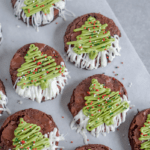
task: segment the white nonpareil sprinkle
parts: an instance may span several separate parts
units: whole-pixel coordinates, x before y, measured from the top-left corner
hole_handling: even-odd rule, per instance
[[[133,86],[132,85],[132,83],[129,83],[129,87]]]
[[[22,104],[24,103],[20,100],[18,100],[17,102],[18,104]]]

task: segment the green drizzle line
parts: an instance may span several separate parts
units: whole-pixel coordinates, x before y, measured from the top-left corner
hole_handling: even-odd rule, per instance
[[[11,141],[13,141],[13,145],[15,150],[29,150],[29,147],[32,150],[38,149],[36,150],[43,150],[41,149],[46,148],[50,146],[49,139],[44,137],[41,132],[39,132],[41,129],[41,127],[36,125],[37,124],[31,124],[24,121],[23,118],[20,118],[20,123],[14,132],[15,138]]]
[[[88,116],[89,118],[88,122],[87,127],[86,127],[88,131],[91,131],[101,125],[105,123],[108,126],[114,124],[113,118],[124,111],[125,109],[129,108],[129,106],[128,102],[124,101],[122,102],[121,98],[119,94],[119,90],[118,92],[111,91],[111,89],[107,88],[102,84],[99,83],[97,79],[92,79],[92,83],[90,87],[89,86],[90,91],[86,92],[90,95],[83,98],[86,100],[85,105],[82,110],[83,110],[84,115]]]
[[[45,15],[50,13],[50,9],[54,4],[55,3],[61,1],[59,0],[25,0],[24,3],[26,6],[22,7],[22,8],[24,11],[27,17],[29,17],[38,12],[42,11],[46,14]]]
[[[106,50],[110,47],[112,42],[116,40],[110,36],[110,31],[105,31],[105,30],[108,25],[106,24],[103,25],[93,17],[90,16],[86,22],[84,23],[86,24],[81,26],[83,27],[75,29],[74,32],[77,32],[82,31],[81,34],[76,37],[77,40],[76,41],[68,42],[66,43],[69,45],[73,44],[74,46],[73,51],[74,49],[74,52],[80,55],[80,54],[87,53],[89,54],[89,58],[93,60],[94,59],[95,59],[99,52],[102,51]]]
[[[146,122],[145,122],[143,127],[141,127],[140,132],[141,130],[141,134],[139,139],[140,141],[144,141],[141,145],[140,149],[149,150],[150,150],[150,114],[148,114]]]
[[[61,65],[57,65],[54,58],[53,60],[51,56],[47,56],[47,54],[42,54],[38,47],[37,47],[33,44],[31,44],[29,48],[29,50],[24,58],[25,58],[25,63],[20,66],[22,67],[17,70],[18,72],[17,76],[22,78],[20,80],[17,84],[17,85],[22,87],[23,90],[26,87],[33,86],[31,85],[37,86],[41,85],[42,90],[46,89],[48,86],[48,82],[49,80],[59,76],[65,72],[65,66]]]

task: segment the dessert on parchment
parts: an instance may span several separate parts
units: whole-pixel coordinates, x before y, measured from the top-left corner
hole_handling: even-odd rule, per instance
[[[100,67],[105,67],[110,62],[117,56],[120,56],[120,52],[121,48],[119,42],[121,36],[121,32],[120,31],[116,25],[113,20],[106,17],[99,13],[89,13],[91,14],[86,14],[75,19],[67,28],[66,32],[64,36],[65,51],[67,55],[67,59],[71,62],[75,64],[76,67],[85,69],[89,70],[96,69]]]
[[[112,150],[112,149],[104,145],[98,144],[87,144],[89,145],[80,146],[82,147],[78,147],[74,150]]]
[[[46,25],[50,23],[54,20],[59,16],[63,17],[65,19],[64,13],[66,13],[63,11],[66,11],[72,15],[73,16],[75,15],[69,11],[65,9],[66,5],[66,0],[11,0],[14,11],[14,15],[19,19],[21,19],[25,24],[26,22],[27,26],[32,25],[38,32],[39,28],[37,27]]]
[[[11,113],[9,109],[8,109],[6,105],[7,105],[8,101],[7,95],[6,94],[5,87],[2,81],[0,79],[0,117],[2,115],[5,110],[9,115]]]
[[[150,147],[150,109],[148,109],[150,108],[146,109],[137,113],[137,114],[133,119],[130,125],[129,131],[128,134],[129,139],[132,150],[148,150]]]
[[[27,110],[22,110],[8,117],[1,127],[0,130],[0,150],[55,150],[58,148],[64,148],[60,146],[58,146],[59,142],[60,141],[64,140],[64,139],[63,135],[60,135],[57,127],[51,115],[49,115],[41,111],[34,109],[25,109]]]
[[[56,98],[63,90],[65,85],[66,85],[69,74],[64,62],[64,61],[61,56],[56,50],[49,46],[45,44],[39,43],[34,43],[32,44],[28,44],[19,49],[15,54],[11,61],[10,66],[10,73],[12,81],[13,84],[17,94],[25,98],[28,98],[39,103]]]
[[[87,137],[86,132],[89,131],[93,136],[98,137],[101,132],[104,136],[105,135],[111,131],[115,132],[115,129],[119,127],[126,119],[126,115],[129,109],[130,103],[128,99],[127,92],[123,84],[115,78],[107,76],[103,74],[98,74],[91,76],[82,81],[74,90],[69,103],[68,106],[69,109],[74,118],[72,122],[71,123],[71,128],[74,129],[83,136],[84,140],[84,141],[87,145]]]

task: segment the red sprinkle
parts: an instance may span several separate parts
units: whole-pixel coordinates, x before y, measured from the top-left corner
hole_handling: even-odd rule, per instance
[[[87,90],[87,94],[90,94],[89,90],[88,92]]]
[[[70,142],[73,143],[73,141]]]

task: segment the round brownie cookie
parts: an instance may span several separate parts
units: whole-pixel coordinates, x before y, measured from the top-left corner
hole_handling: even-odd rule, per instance
[[[73,63],[74,63],[76,67],[81,68],[92,70],[92,69],[96,69],[100,67],[104,67],[106,66],[108,62],[112,61],[115,57],[116,56],[120,55],[119,52],[120,52],[119,39],[121,37],[121,33],[117,26],[115,24],[113,20],[106,17],[99,13],[89,13],[91,14],[86,14],[75,19],[67,28],[66,32],[64,36],[64,46],[65,51],[67,54],[67,59]]]
[[[0,44],[1,44],[3,40],[2,29],[1,22],[0,24]]]
[[[85,106],[85,102],[84,97],[88,95],[87,90],[88,92],[91,82],[91,81],[93,78],[97,79],[99,83],[104,84],[105,84],[105,86],[109,88],[113,91],[119,91],[122,98],[124,94],[125,95],[128,97],[127,92],[123,84],[118,80],[113,77],[107,76],[103,74],[97,74],[92,76],[91,76],[82,81],[74,90],[70,100],[70,104],[69,102],[68,107],[73,116],[73,117],[77,115],[81,109]]]
[[[84,142],[87,143],[87,138],[86,133],[87,131],[91,132],[92,135],[98,137],[100,132],[104,135],[105,135],[111,131],[115,131],[115,129],[119,127],[118,126],[125,121],[127,111],[129,110],[129,103],[126,89],[125,88],[121,82],[116,79],[112,77],[107,76],[103,74],[98,74],[91,76],[82,81],[74,90],[69,103],[68,106],[69,109],[74,118],[71,124],[71,128],[73,129],[77,129],[77,132],[81,134],[84,138]]]
[[[86,145],[76,148],[76,150],[112,150],[112,149],[104,145],[98,144],[90,144]]]
[[[145,146],[145,148],[141,148],[141,144],[144,144],[144,142],[150,141],[150,138],[148,136],[150,132],[149,127],[149,125],[150,121],[146,121],[148,120],[150,116],[149,117],[150,113],[150,109],[146,109],[144,110],[137,113],[137,114],[132,121],[130,125],[129,132],[128,131],[128,136],[132,150],[141,150],[146,148]],[[144,126],[146,129],[147,133],[145,134],[142,133],[142,130],[144,130]],[[141,138],[145,137],[144,138],[144,139]],[[142,127],[143,129],[141,129]],[[146,147],[148,148],[150,147]]]
[[[40,103],[43,101],[47,100],[51,100],[55,98],[63,89],[67,81],[68,75],[69,77],[64,61],[61,56],[56,50],[49,46],[41,43],[34,43],[32,44],[28,44],[19,49],[15,54],[12,59],[10,63],[10,73],[12,81],[13,84],[16,89],[16,91],[20,96],[29,98],[30,99],[35,100]],[[18,87],[18,82],[20,82],[21,83],[23,79],[28,79],[28,82],[24,81],[25,87],[21,86],[20,87],[20,83]],[[27,70],[24,69],[23,65],[27,65]],[[27,64],[30,62],[31,66]],[[36,57],[32,57],[33,54]],[[28,60],[29,57],[31,61]],[[31,52],[33,51],[34,53]],[[37,58],[40,57],[42,58]],[[22,71],[17,71],[20,70]],[[40,74],[42,73],[43,75]]]
[[[20,19],[27,24],[27,26],[31,25],[37,29],[37,31],[39,26],[43,26],[48,24],[55,20],[61,13],[63,9],[65,9],[66,2],[64,1],[66,0],[49,1],[47,4],[45,1],[45,5],[41,5],[40,3],[42,2],[38,2],[34,1],[29,3],[27,0],[21,0],[23,1],[17,0],[11,0],[13,8],[14,8],[14,13],[16,18]],[[49,5],[49,9],[46,8],[46,11],[45,8],[48,4]],[[30,5],[35,5],[35,7],[31,7]],[[28,5],[28,6],[26,5],[27,3]],[[38,8],[38,12],[37,10]],[[34,12],[36,13],[33,13]]]
[[[25,137],[28,133],[27,132],[22,135],[23,132],[28,131],[28,127],[29,129],[30,127],[29,132],[32,132],[32,135],[31,134],[27,137],[30,139],[30,137],[34,134],[33,128],[35,127],[33,126],[38,126],[39,132],[41,132],[44,137],[45,135],[45,138],[49,138],[48,142],[52,143],[51,144],[50,147],[45,147],[48,148],[52,148],[52,150],[56,150],[54,149],[57,148],[59,140],[63,140],[63,137],[59,135],[59,131],[52,117],[53,116],[48,115],[45,113],[41,111],[34,109],[25,109],[27,110],[22,110],[8,117],[4,123],[1,127],[0,132],[0,150],[12,150],[15,148],[14,141],[13,139],[16,137],[15,132],[19,133],[18,132],[19,129],[17,129],[19,125],[21,127],[21,124],[25,123],[27,124],[28,122],[28,126],[26,125],[22,130],[22,134],[21,132],[20,135]],[[30,147],[31,143],[26,140],[22,137],[21,138],[21,143],[23,148],[27,148],[23,146],[28,142],[28,146]],[[35,140],[35,142],[33,142],[36,146],[36,141],[38,140]],[[38,134],[38,132],[35,133]],[[20,138],[21,137],[17,138],[20,139]],[[44,145],[44,142],[43,143]]]
[[[3,112],[3,111],[7,111],[9,114],[9,111],[7,107],[6,107],[8,100],[6,94],[5,87],[2,81],[0,79],[0,117],[1,115]]]

